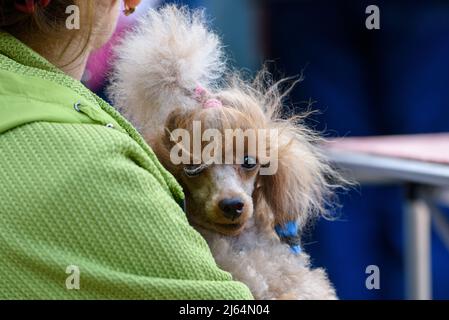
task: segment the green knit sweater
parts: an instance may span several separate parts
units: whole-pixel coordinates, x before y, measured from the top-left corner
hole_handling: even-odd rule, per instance
[[[241,283],[232,281],[231,276],[217,267],[205,241],[188,223],[185,215],[176,201],[182,201],[182,190],[174,179],[160,164],[151,150],[132,126],[110,106],[87,89],[79,82],[66,75],[36,53],[6,33],[0,33],[0,299],[241,299],[252,298],[249,290]]]

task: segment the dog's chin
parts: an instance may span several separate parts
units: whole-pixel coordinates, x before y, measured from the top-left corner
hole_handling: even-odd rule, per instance
[[[196,218],[189,219],[194,226],[196,225],[207,230],[219,233],[226,236],[236,236],[240,234],[243,230],[245,226],[245,221],[240,221],[233,223],[221,223],[209,221],[194,217]]]
[[[229,236],[236,236],[240,234],[244,228],[245,227],[245,223],[243,222],[241,223],[224,224],[218,223],[211,223],[211,229],[221,234]]]

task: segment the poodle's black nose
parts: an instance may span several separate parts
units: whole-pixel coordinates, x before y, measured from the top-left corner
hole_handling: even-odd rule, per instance
[[[219,207],[225,216],[226,217],[232,220],[234,220],[239,217],[242,213],[243,212],[244,202],[239,198],[228,198],[220,201],[218,204]]]

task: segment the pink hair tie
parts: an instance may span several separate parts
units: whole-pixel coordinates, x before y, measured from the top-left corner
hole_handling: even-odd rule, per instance
[[[206,89],[200,85],[197,85],[194,90],[194,95],[195,99],[199,102],[201,102],[208,93]]]
[[[204,102],[203,107],[204,109],[213,108],[218,108],[223,106],[221,101],[220,101],[217,99],[211,98],[213,99],[209,99]]]
[[[209,92],[203,86],[199,85],[198,84],[194,90],[194,97],[198,102],[202,102],[202,107],[205,109],[221,107],[223,106],[221,101],[215,98],[205,99],[208,94],[209,96]]]

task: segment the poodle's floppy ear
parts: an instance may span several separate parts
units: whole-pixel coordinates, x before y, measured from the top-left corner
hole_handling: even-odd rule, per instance
[[[278,140],[275,145],[270,146],[271,152],[275,152],[277,167],[272,174],[258,176],[257,195],[265,201],[272,210],[274,219],[275,229],[281,239],[290,244],[294,251],[299,251],[299,230],[311,216],[323,214],[325,210],[325,200],[332,192],[333,187],[327,180],[335,174],[332,168],[326,163],[313,142],[313,136],[308,130],[301,127],[288,124],[277,130]]]
[[[172,134],[174,130],[179,129],[186,128],[186,122],[188,122],[188,113],[185,109],[181,108],[177,108],[168,115],[166,119],[165,123],[162,129],[157,134],[153,134],[150,143],[159,160],[163,165],[167,169],[176,175],[176,172],[178,169],[176,165],[173,161],[171,153],[173,148],[176,143],[172,139]]]

